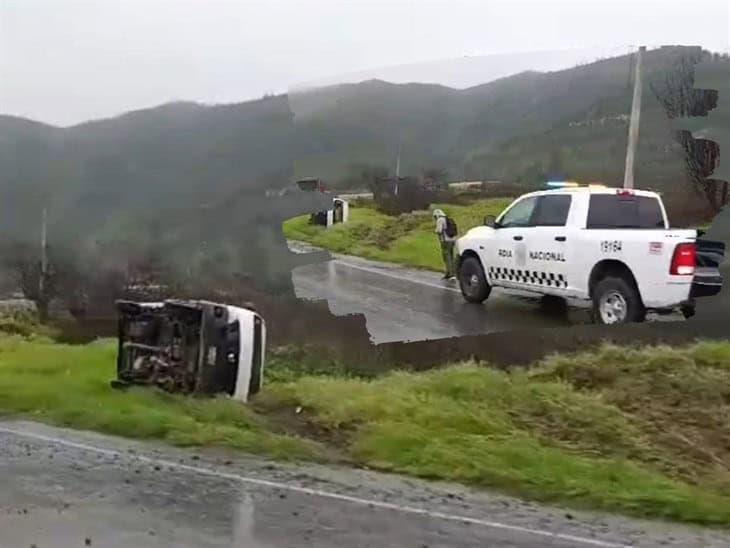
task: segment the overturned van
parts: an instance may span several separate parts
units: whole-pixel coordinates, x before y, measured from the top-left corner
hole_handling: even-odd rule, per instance
[[[237,400],[245,402],[261,389],[265,357],[266,328],[263,318],[251,309],[204,301],[182,300],[166,300],[162,302],[117,301],[118,331],[117,379],[111,382],[113,387],[120,388],[131,385],[152,385],[171,392],[208,395],[227,394]]]
[[[332,209],[326,210],[311,214],[309,223],[323,226],[328,228],[336,224],[349,222],[349,204],[346,200],[334,196]],[[300,190],[307,192],[327,192],[324,185],[320,179],[316,178],[305,178],[297,181],[297,185]]]

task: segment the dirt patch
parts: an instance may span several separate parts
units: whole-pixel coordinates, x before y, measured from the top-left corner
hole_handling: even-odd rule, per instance
[[[311,411],[303,408],[284,405],[280,405],[265,398],[258,397],[250,404],[254,410],[266,419],[267,424],[272,431],[276,433],[296,436],[318,442],[322,447],[327,460],[342,464],[354,464],[354,460],[347,455],[354,431],[347,428],[330,428],[317,421],[316,415]]]

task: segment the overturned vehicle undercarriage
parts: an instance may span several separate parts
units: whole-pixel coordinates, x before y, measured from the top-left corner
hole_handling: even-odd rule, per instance
[[[112,386],[120,388],[131,385],[152,385],[171,392],[208,395],[225,394],[244,402],[261,388],[264,366],[266,330],[264,320],[254,310],[204,301],[177,300],[152,303],[128,301],[117,301],[116,306],[119,314],[118,333],[117,380],[112,381]]]

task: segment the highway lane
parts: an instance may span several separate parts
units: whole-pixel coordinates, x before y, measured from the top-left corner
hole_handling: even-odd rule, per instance
[[[465,302],[455,281],[443,281],[438,273],[417,270],[350,256],[335,255],[331,261],[298,267],[293,272],[292,277],[297,297],[305,299],[326,300],[332,313],[339,315],[361,313],[365,315],[368,330],[374,343],[424,340],[507,331],[514,329],[564,327],[590,322],[589,311],[585,303],[572,302],[567,310],[562,311],[540,306],[539,301],[525,293],[517,297],[495,289],[484,304],[476,305]],[[305,252],[313,248],[299,243],[290,243],[290,247],[297,252]],[[682,320],[681,315],[648,319]]]
[[[209,451],[194,452],[23,422],[0,422],[0,548],[75,548],[84,546],[153,548],[162,547],[190,548],[377,547],[529,548],[536,546],[575,548],[617,548],[621,546],[674,547],[729,546],[718,532],[538,506],[505,496],[474,492],[454,485],[434,484],[366,471],[310,465],[285,465],[233,454]]]

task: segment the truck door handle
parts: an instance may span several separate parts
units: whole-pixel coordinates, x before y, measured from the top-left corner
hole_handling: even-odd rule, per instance
[[[521,241],[523,238],[523,236],[513,236],[513,239],[517,241]]]
[[[561,242],[565,242],[566,241],[566,237],[564,236],[556,236],[554,239],[557,241]]]

